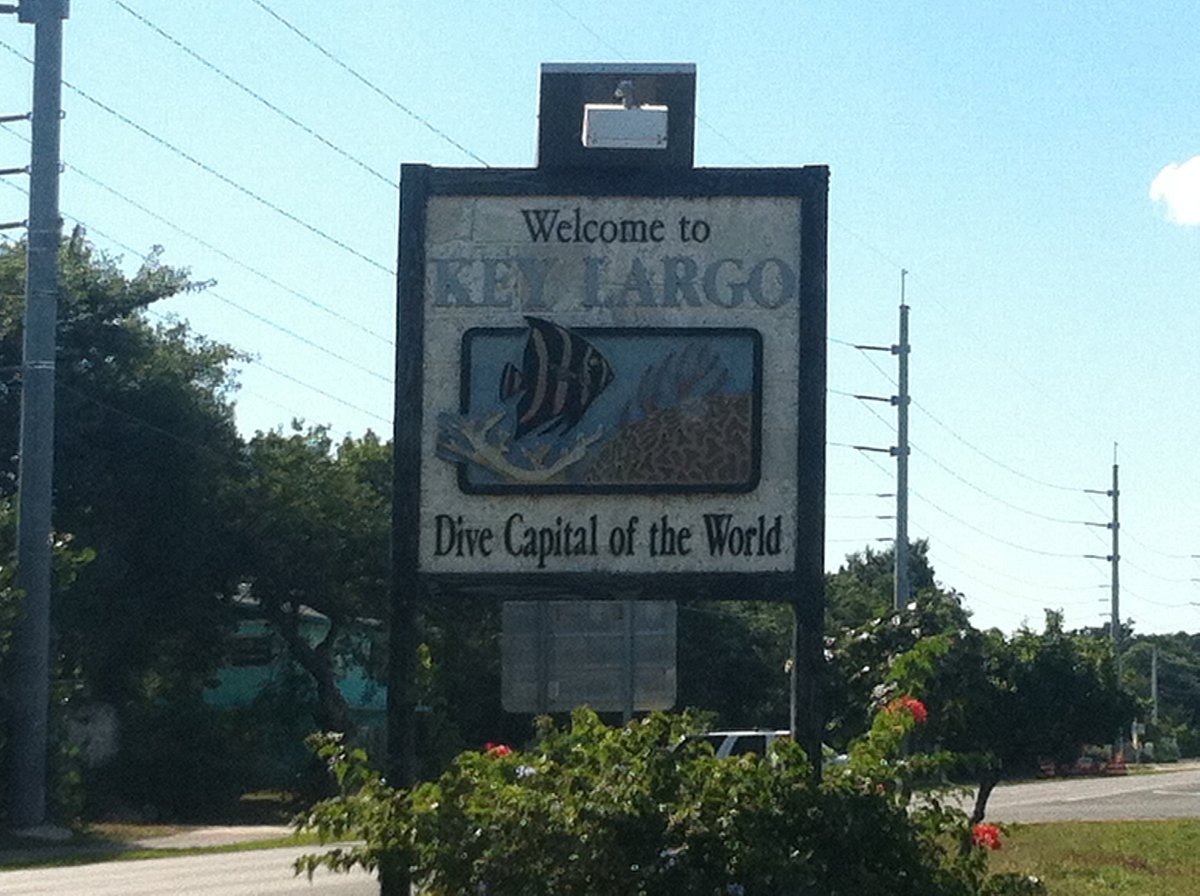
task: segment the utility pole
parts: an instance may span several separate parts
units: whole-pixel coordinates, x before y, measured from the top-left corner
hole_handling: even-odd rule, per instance
[[[1118,687],[1120,682],[1122,664],[1121,659],[1121,634],[1119,604],[1120,589],[1119,584],[1119,499],[1118,466],[1116,459],[1117,448],[1114,443],[1114,462],[1112,468],[1112,486],[1109,492],[1112,501],[1111,542],[1111,612],[1112,616],[1111,631]]]
[[[1121,668],[1121,648],[1119,598],[1119,468],[1116,461],[1117,447],[1114,442],[1114,462],[1112,468],[1112,484],[1110,489],[1105,490],[1085,489],[1086,493],[1107,495],[1111,500],[1111,521],[1105,524],[1095,523],[1088,523],[1088,525],[1101,526],[1110,530],[1111,536],[1111,552],[1107,555],[1088,554],[1083,556],[1093,559],[1107,560],[1110,564],[1111,576],[1110,591],[1111,599],[1110,634],[1112,642],[1117,675],[1119,683]]]
[[[1153,644],[1152,649],[1150,683],[1151,701],[1152,705],[1151,714],[1151,723],[1157,726],[1159,720],[1158,709],[1159,711],[1158,690],[1158,649],[1157,644]]]
[[[855,345],[860,350],[887,351],[898,357],[898,394],[888,398],[866,395],[854,395],[861,400],[886,401],[897,408],[897,445],[887,449],[858,445],[854,446],[857,450],[887,452],[897,460],[897,477],[894,550],[893,605],[895,610],[903,609],[909,602],[911,591],[909,571],[909,543],[907,531],[908,509],[908,458],[910,454],[908,439],[908,411],[911,400],[908,387],[908,360],[910,352],[908,337],[908,306],[905,300],[905,281],[908,271],[902,268],[899,315],[899,343],[889,346]]]
[[[908,341],[908,316],[909,308],[905,302],[905,281],[908,271],[901,269],[901,301],[899,311],[899,343],[891,349],[898,357],[898,393],[896,400],[898,423],[897,445],[894,451],[897,463],[897,486],[894,588],[894,609],[899,610],[908,604],[910,595],[909,568],[909,544],[907,530],[908,502],[908,459],[910,451],[908,441],[908,411],[910,400],[908,392],[908,360],[910,348]]]
[[[1119,690],[1122,670],[1121,651],[1119,568],[1119,468],[1117,462],[1117,446],[1114,442],[1113,453],[1112,480],[1111,488],[1107,490],[1084,489],[1086,493],[1108,495],[1111,500],[1111,521],[1106,524],[1088,524],[1098,526],[1102,525],[1109,529],[1111,534],[1111,553],[1105,556],[1095,555],[1084,555],[1089,558],[1106,560],[1110,563],[1111,577],[1111,608],[1110,629],[1117,686]],[[1114,751],[1119,754],[1123,752],[1123,734],[1118,732],[1114,744]]]
[[[58,293],[58,255],[60,243],[59,188],[63,20],[68,16],[68,0],[21,0],[18,6],[0,5],[0,11],[18,13],[18,20],[35,26],[35,49],[31,127],[31,153],[23,353],[17,537],[17,585],[24,593],[10,657],[12,712],[9,743],[8,822],[15,829],[36,827],[46,822],[46,795],[50,662],[51,518],[54,429],[55,352]]]

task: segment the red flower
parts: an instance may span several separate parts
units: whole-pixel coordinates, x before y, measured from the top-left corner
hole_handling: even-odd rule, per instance
[[[994,824],[976,824],[972,829],[972,841],[975,846],[996,850],[1001,848],[1001,833],[999,828]]]
[[[512,749],[507,745],[500,743],[487,742],[484,747],[485,754],[492,756],[501,757],[506,756],[512,753]]]
[[[905,696],[899,698],[886,706],[885,711],[889,713],[895,713],[901,709],[905,709],[910,713],[917,724],[922,724],[928,719],[928,711],[924,704],[919,700],[910,696]]]

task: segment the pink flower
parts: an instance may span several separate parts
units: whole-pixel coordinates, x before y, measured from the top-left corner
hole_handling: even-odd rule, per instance
[[[506,756],[512,753],[512,749],[507,745],[500,743],[487,742],[484,747],[485,754],[492,756],[501,757]]]
[[[902,709],[906,710],[910,713],[917,724],[922,724],[928,719],[928,711],[924,704],[919,700],[910,696],[905,696],[897,699],[885,707],[885,711],[889,713],[895,713]]]
[[[996,850],[1001,848],[1001,831],[996,825],[983,823],[974,825],[971,832],[973,845],[980,847]]]

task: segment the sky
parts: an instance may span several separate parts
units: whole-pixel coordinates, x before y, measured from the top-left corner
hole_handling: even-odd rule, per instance
[[[1120,614],[1138,633],[1200,631],[1200,413],[1200,73],[1191,36],[1200,32],[1200,5],[1182,2],[771,3],[661,2],[622,4],[564,0],[318,3],[311,0],[236,0],[199,6],[165,0],[75,0],[64,28],[62,217],[132,271],[152,247],[211,287],[161,303],[152,321],[176,318],[246,354],[238,369],[237,420],[246,434],[303,421],[328,425],[334,435],[391,434],[399,165],[407,161],[459,167],[533,167],[539,72],[542,62],[693,62],[698,72],[695,162],[700,167],[830,166],[826,568],[834,571],[852,551],[887,549],[894,527],[895,460],[853,447],[895,445],[895,409],[853,396],[895,394],[896,358],[854,346],[895,344],[902,279],[910,316],[910,537],[927,539],[938,582],[961,593],[979,627],[1040,627],[1046,607],[1060,609],[1069,628],[1108,623],[1113,463],[1119,464]],[[29,109],[34,28],[0,15],[0,115]],[[28,124],[0,125],[0,169],[28,162]],[[23,180],[0,178],[0,222],[26,217]]]

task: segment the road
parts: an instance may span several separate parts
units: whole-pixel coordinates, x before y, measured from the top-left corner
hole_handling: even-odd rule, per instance
[[[1000,786],[993,793],[987,806],[987,820],[1000,822],[1091,821],[1146,819],[1200,818],[1200,767],[1189,765],[1176,770],[1150,774],[1133,774],[1122,777],[1076,778]]]
[[[305,876],[295,877],[292,871],[292,863],[297,856],[314,851],[315,847],[289,847],[277,849],[132,861],[118,861],[69,867],[11,871],[0,871],[0,892],[7,896],[181,896],[291,896],[298,893],[307,896],[378,896],[378,883],[370,876],[361,872],[335,875],[318,871],[311,884]]]

